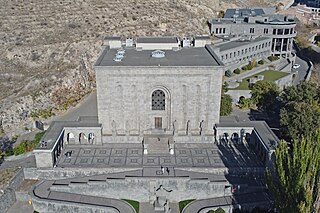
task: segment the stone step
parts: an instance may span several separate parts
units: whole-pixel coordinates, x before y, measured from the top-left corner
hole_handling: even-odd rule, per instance
[[[149,136],[144,138],[144,143],[148,146],[147,149],[149,154],[160,154],[158,153],[164,154],[168,154],[169,152],[169,148],[170,144],[173,144],[173,137],[163,137],[159,136],[157,137],[153,137]]]

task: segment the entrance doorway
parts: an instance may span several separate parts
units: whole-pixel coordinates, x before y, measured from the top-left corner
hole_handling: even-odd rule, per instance
[[[162,129],[162,117],[155,117],[155,128],[158,129]]]

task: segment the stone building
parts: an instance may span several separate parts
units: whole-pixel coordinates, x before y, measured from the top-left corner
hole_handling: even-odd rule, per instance
[[[211,166],[224,167],[233,161],[227,162],[223,165],[219,155],[213,154],[211,161],[202,159],[197,156],[208,152],[204,150],[192,150],[195,155],[188,155],[186,151],[180,148],[190,144],[194,147],[213,146],[217,149],[218,144],[232,144],[244,146],[246,144],[256,150],[264,166],[272,167],[274,152],[278,139],[264,122],[239,123],[236,119],[229,122],[220,121],[220,106],[222,82],[222,76],[226,65],[238,64],[236,60],[246,61],[254,57],[268,55],[271,39],[262,37],[249,41],[233,41],[212,45],[209,36],[198,36],[193,39],[173,37],[146,37],[135,39],[131,38],[123,39],[119,37],[106,37],[102,51],[94,65],[97,87],[97,105],[97,116],[89,117],[80,116],[76,121],[61,121],[52,123],[35,151],[36,163],[39,168],[76,166],[87,167],[111,166],[156,165],[164,156],[168,157],[170,165],[175,166],[187,165],[192,166]],[[124,155],[128,146],[136,149],[130,150],[131,154],[136,155],[135,159]],[[106,150],[123,143],[122,150],[116,148],[111,151]],[[175,157],[175,149],[181,156]],[[150,160],[146,159],[151,153]],[[214,149],[213,153],[220,152]],[[159,161],[153,159],[159,157]]]
[[[103,127],[102,134],[106,136],[117,135],[142,135],[154,130],[161,130],[179,135],[184,135],[188,134],[197,135],[201,133],[212,135],[214,124],[219,122],[220,100],[223,69],[222,64],[215,54],[211,45],[204,45],[200,47],[180,48],[180,40],[176,37],[137,38],[135,48],[130,47],[126,45],[115,48],[105,47],[94,66],[96,72],[97,86],[98,118]]]
[[[271,45],[267,47],[270,49],[272,55],[279,56],[290,59],[294,56],[292,53],[293,38],[296,36],[296,30],[295,32],[296,23],[293,17],[286,16],[275,14],[266,14],[263,9],[228,9],[225,14],[224,18],[220,18],[209,20],[210,30],[211,34],[222,38],[235,37],[247,37],[251,38],[262,37],[267,37],[271,39]]]

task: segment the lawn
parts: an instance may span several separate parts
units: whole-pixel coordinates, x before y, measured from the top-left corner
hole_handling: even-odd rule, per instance
[[[195,200],[196,199],[192,199],[188,200],[184,200],[179,202],[179,209],[181,213],[183,209],[186,205]]]
[[[256,76],[260,75],[264,75],[264,80],[262,81],[271,81],[273,82],[279,79],[288,75],[288,73],[276,71],[271,70],[267,70],[262,72],[261,72],[243,79],[239,86],[235,88],[230,88],[230,90],[249,90],[249,79]]]
[[[125,199],[122,199],[127,202],[134,208],[137,213],[139,213],[139,202],[137,201]]]

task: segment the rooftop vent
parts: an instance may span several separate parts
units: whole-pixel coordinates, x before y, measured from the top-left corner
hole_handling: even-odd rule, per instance
[[[157,50],[153,51],[151,56],[154,58],[164,58],[165,56],[165,52],[160,50]]]
[[[114,59],[113,60],[117,62],[121,62],[124,57],[125,51],[126,50],[120,49],[119,50],[118,49]]]

